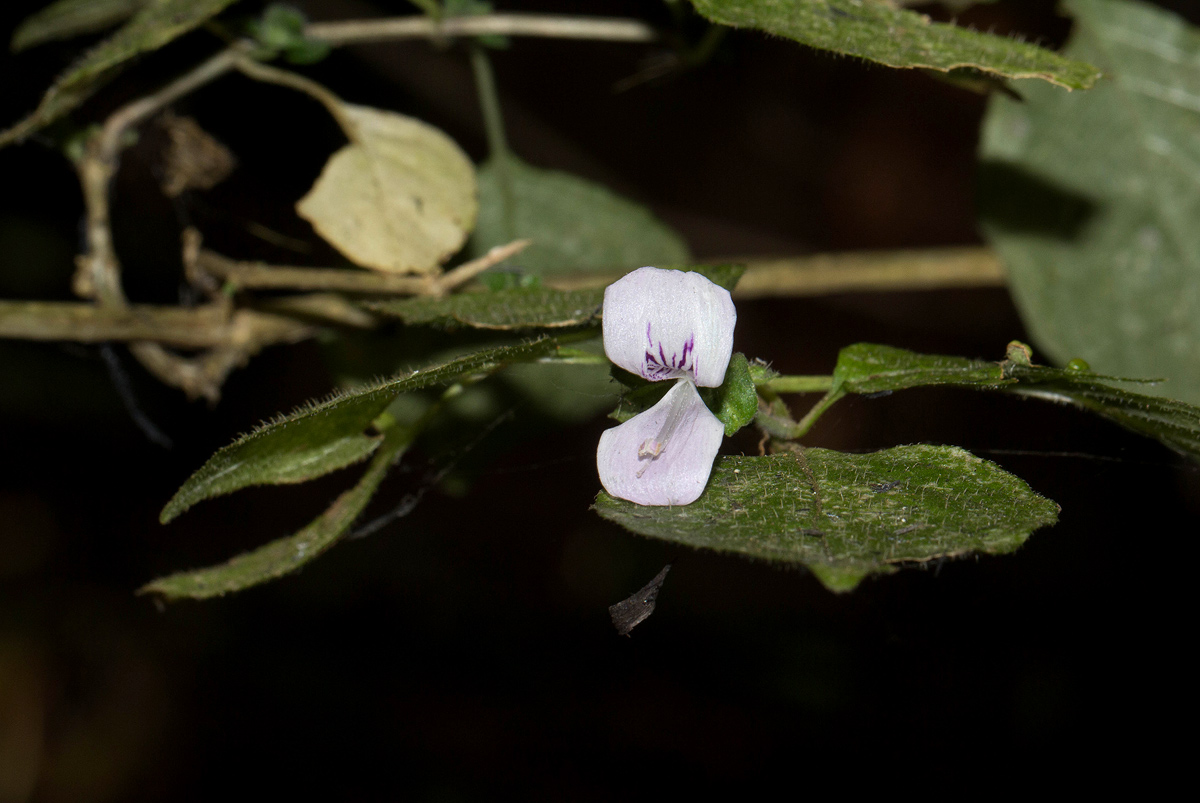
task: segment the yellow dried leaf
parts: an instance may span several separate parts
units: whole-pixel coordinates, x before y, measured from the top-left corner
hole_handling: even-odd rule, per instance
[[[310,192],[296,204],[298,213],[312,224],[316,231],[349,259],[364,267],[391,273],[431,273],[460,248],[475,224],[478,206],[475,172],[470,160],[452,140],[436,128],[412,118],[379,109],[345,104],[338,110],[352,142],[332,155]]]

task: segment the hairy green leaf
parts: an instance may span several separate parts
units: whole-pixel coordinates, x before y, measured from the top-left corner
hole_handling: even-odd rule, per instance
[[[1134,392],[1112,385],[1121,380],[1094,374],[1089,371],[1026,365],[1010,361],[1004,364],[1005,375],[1019,383],[1004,389],[1015,393],[1078,406],[1108,418],[1131,430],[1156,439],[1179,452],[1200,460],[1200,408],[1181,401]]]
[[[482,329],[504,330],[567,327],[585,325],[599,320],[600,308],[603,301],[603,288],[566,291],[542,287],[529,287],[491,291],[462,293],[443,298],[412,298],[369,303],[365,305],[373,311],[398,318],[408,325],[436,325],[448,328],[463,326]]]
[[[630,269],[647,265],[661,266],[687,263],[690,254],[682,238],[642,206],[619,196],[604,187],[566,173],[536,168],[509,156],[504,162],[490,161],[479,167],[479,219],[469,245],[473,254],[481,255],[491,248],[522,236],[534,242],[513,261],[529,273],[548,276],[595,271]],[[505,171],[511,183],[511,198],[506,191]]]
[[[398,318],[408,325],[433,325],[450,329],[461,327],[495,330],[554,329],[599,323],[604,295],[604,287],[573,290],[561,290],[541,286],[536,277],[530,277],[536,283],[530,286],[507,287],[497,290],[461,293],[442,298],[418,297],[365,303],[366,307],[376,312]],[[700,273],[725,289],[732,290],[746,269],[741,265],[714,265],[679,268]]]
[[[1178,17],[1145,3],[1107,0],[1070,0],[1065,6],[1077,19],[1067,53],[1097,62],[1111,78],[1083,95],[1030,86],[1022,102],[993,95],[982,136],[981,209],[984,232],[1006,265],[1015,299],[1035,342],[1058,363],[1079,356],[1103,373],[1170,379],[1152,392],[1200,404],[1200,163],[1200,32]]]
[[[921,354],[884,345],[861,343],[842,348],[833,374],[835,387],[841,386],[846,392],[864,394],[877,393],[931,385],[958,385],[996,387],[1016,380],[1005,378],[1000,364],[957,357]]]
[[[26,18],[13,33],[10,46],[14,53],[46,42],[71,38],[76,36],[98,32],[115,25],[133,14],[150,0],[57,0]]]
[[[1065,57],[1028,43],[931,21],[927,16],[876,0],[691,0],[699,13],[712,21],[730,26],[751,28],[782,36],[812,47],[858,57],[898,68],[921,68],[943,71],[970,68],[1005,78],[1038,78],[1073,90],[1092,86],[1101,73],[1089,64]]]
[[[410,372],[368,386],[337,394],[322,402],[309,405],[260,427],[218,451],[188,479],[163,510],[159,520],[166,523],[200,501],[256,484],[297,481],[281,478],[277,466],[294,467],[283,471],[289,476],[296,476],[308,470],[307,479],[348,464],[353,456],[364,457],[368,447],[362,440],[364,431],[400,393],[452,382],[466,375],[489,372],[508,363],[536,358],[554,351],[555,343],[548,337],[531,342],[482,350],[444,363]]]
[[[110,37],[89,51],[48,89],[35,112],[0,134],[0,147],[23,139],[30,134],[58,119],[81,104],[112,75],[116,68],[140,54],[156,50],[197,27],[232,4],[236,0],[148,0],[144,7]]]
[[[178,573],[157,579],[140,589],[138,593],[157,593],[171,600],[185,598],[204,599],[242,590],[284,576],[312,560],[335,544],[345,533],[363,511],[388,471],[412,442],[416,430],[395,426],[384,436],[382,445],[363,476],[354,487],[340,495],[319,517],[294,535],[274,541],[258,549],[238,556],[225,563],[202,569]]]
[[[870,454],[848,454],[821,449],[759,457],[720,457],[706,489],[697,502],[680,507],[645,507],[599,494],[594,506],[601,516],[636,533],[701,548],[740,553],[767,560],[805,564],[831,591],[850,591],[868,574],[892,572],[899,566],[972,553],[1008,553],[1019,547],[1033,530],[1057,521],[1057,504],[1033,492],[1026,483],[993,464],[954,447],[920,445],[898,447]]]
[[[1075,405],[1106,417],[1132,430],[1156,439],[1179,452],[1200,458],[1200,408],[1186,403],[1128,390],[1119,385],[1135,383],[1144,387],[1148,381],[1096,374],[1079,360],[1072,361],[1072,366],[1064,369],[1033,365],[1026,345],[1014,341],[1010,344],[1004,362],[996,363],[936,355],[927,355],[875,344],[856,344],[843,349],[834,372],[835,387],[843,392],[869,394],[930,385],[955,385],[984,390],[998,390]]]

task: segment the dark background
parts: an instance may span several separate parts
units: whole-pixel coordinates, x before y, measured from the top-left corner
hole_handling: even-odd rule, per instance
[[[260,421],[331,388],[317,343],[271,349],[232,377],[217,408],[187,402],[121,357],[139,404],[175,445],[157,448],[135,426],[96,347],[0,341],[0,797],[54,801],[205,800],[236,794],[320,794],[340,799],[641,799],[700,791],[740,795],[773,781],[798,794],[861,787],[893,777],[1018,776],[1033,765],[1081,762],[1107,773],[1138,770],[1185,698],[1183,630],[1190,544],[1200,518],[1197,469],[1157,445],[1070,409],[961,391],[921,391],[839,404],[812,433],[811,444],[862,450],[919,442],[959,444],[1006,467],[1062,506],[1061,520],[1013,555],[965,560],[866,581],[855,593],[833,596],[803,571],[697,552],[633,536],[593,515],[595,441],[608,422],[521,432],[460,499],[432,491],[413,514],[369,538],[343,544],[293,577],[225,599],[160,607],[133,591],[159,574],[218,561],[301,527],[350,480],[340,473],[300,488],[255,489],[206,503],[165,528],[156,515],[180,483],[216,449]],[[522,40],[493,55],[513,150],[533,164],[570,170],[644,202],[685,235],[699,258],[974,243],[974,151],[985,99],[925,76],[822,54],[753,33],[730,33],[710,62],[616,92],[613,87],[669,52],[664,46]],[[114,189],[115,229],[129,293],[136,301],[177,302],[179,226],[195,222],[217,249],[233,255],[326,265],[333,257],[290,210],[341,137],[316,104],[289,91],[229,76],[178,104],[234,150],[241,163],[227,184],[172,204],[159,193],[154,127],[127,153]],[[741,303],[736,348],[790,373],[828,373],[840,347],[860,340],[996,360],[1024,329],[1003,289],[829,296]],[[67,299],[82,206],[70,166],[42,139],[0,151],[0,297]],[[307,72],[349,100],[402,110],[440,126],[479,160],[486,150],[465,50],[412,43],[342,49]],[[67,42],[0,59],[0,125],[19,119],[78,50]],[[143,60],[78,113],[95,120],[212,52],[214,39],[201,32]],[[967,24],[1059,45],[1070,28],[1045,2],[1005,2],[964,14]],[[605,609],[640,586],[673,560],[656,613],[626,640],[615,635]],[[635,2],[521,3],[522,10],[639,15],[670,26],[665,6]],[[405,3],[301,2],[315,20],[409,12]],[[421,482],[427,456],[417,453],[380,492],[379,511]],[[283,253],[246,232],[250,220],[311,243],[308,254]],[[4,37],[35,3],[15,3],[0,11]],[[748,434],[726,444],[730,452],[755,449]]]

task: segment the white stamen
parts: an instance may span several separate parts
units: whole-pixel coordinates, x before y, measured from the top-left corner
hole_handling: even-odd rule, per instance
[[[663,424],[658,433],[652,438],[646,439],[639,445],[637,455],[639,460],[649,460],[635,475],[639,479],[650,466],[653,460],[657,459],[665,450],[669,441],[683,420],[688,407],[686,397],[680,396],[679,401],[671,405]],[[679,382],[689,382],[689,379],[680,379]]]

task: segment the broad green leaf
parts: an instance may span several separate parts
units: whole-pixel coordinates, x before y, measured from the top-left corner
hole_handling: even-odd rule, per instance
[[[581,326],[598,321],[603,297],[603,288],[564,291],[543,287],[529,287],[492,291],[462,293],[442,298],[414,298],[367,303],[370,310],[401,319],[407,325],[436,325],[448,328],[464,326],[481,329],[506,330]]]
[[[1200,31],[1178,17],[1144,3],[1107,0],[1070,0],[1065,6],[1076,18],[1067,53],[1096,62],[1110,77],[1088,93],[1068,94],[1037,86],[1028,87],[1021,102],[997,95],[992,98],[982,136],[981,206],[983,230],[1007,267],[1014,296],[1035,342],[1058,363],[1079,356],[1101,372],[1170,380],[1150,392],[1200,404],[1200,188]]]
[[[1005,377],[1000,364],[957,357],[921,354],[884,345],[861,343],[842,348],[833,375],[835,388],[840,387],[847,392],[863,394],[877,393],[931,385],[959,385],[995,387],[1014,381]]]
[[[236,0],[148,0],[145,6],[115,33],[88,52],[50,87],[33,113],[0,135],[0,147],[23,139],[35,131],[55,121],[81,104],[112,75],[116,68],[138,55],[155,50],[197,27],[232,4]]]
[[[646,265],[662,266],[687,263],[689,257],[687,247],[681,237],[640,205],[619,196],[604,187],[563,172],[540,169],[510,157],[505,162],[489,161],[479,168],[479,219],[470,243],[472,254],[481,255],[490,248],[520,237],[534,241],[514,262],[527,272],[544,276],[611,270],[629,270]],[[507,197],[503,176],[506,168],[511,179],[512,197]],[[511,202],[511,227],[505,216]]]
[[[155,580],[140,589],[138,593],[157,593],[171,600],[183,598],[204,599],[242,590],[284,576],[317,557],[337,542],[363,511],[388,471],[412,442],[416,432],[410,428],[394,427],[384,436],[383,443],[363,476],[355,486],[342,494],[316,519],[294,535],[274,541],[254,551],[240,555],[225,563],[203,569],[178,573]]]
[[[1093,86],[1100,72],[1089,64],[1065,57],[1028,43],[932,21],[927,16],[878,0],[691,0],[699,13],[711,21],[731,26],[751,28],[782,36],[812,47],[858,57],[897,68],[921,68],[943,71],[970,68],[1005,78],[1038,78],[1073,90]]]
[[[339,455],[347,466],[352,455],[367,451],[367,446],[361,440],[363,433],[399,394],[432,386],[448,384],[466,375],[490,372],[508,363],[538,358],[553,351],[555,344],[549,337],[531,342],[482,350],[441,364],[420,369],[368,386],[340,393],[322,402],[309,405],[260,427],[218,451],[186,481],[162,512],[160,519],[164,524],[198,502],[252,485],[292,480],[279,480],[276,465],[332,470],[341,466],[328,455]],[[302,468],[293,468],[293,474],[303,472]]]
[[[150,0],[57,0],[26,18],[13,33],[10,46],[14,53],[42,43],[98,32],[115,25],[129,17]]]
[[[475,223],[477,210],[475,169],[455,142],[434,127],[413,118],[373,108],[343,104],[337,108],[339,121],[346,127],[351,143],[337,151],[329,160],[311,191],[297,203],[297,210],[321,236],[358,265],[389,273],[431,273],[462,246]]]
[[[754,420],[758,406],[758,396],[746,357],[740,353],[734,353],[728,366],[723,383],[720,387],[711,389],[705,388],[700,391],[703,399],[710,409],[725,426],[725,433],[728,438]]]
[[[849,454],[821,449],[759,457],[721,457],[715,466],[708,486],[697,502],[681,507],[645,507],[613,498],[601,491],[594,505],[601,516],[640,534],[701,548],[740,553],[761,559],[805,564],[831,591],[848,591],[870,573],[889,573],[901,566],[973,553],[1008,553],[1019,547],[1033,530],[1057,522],[1057,504],[1033,492],[1026,483],[995,465],[954,447],[918,445],[898,447],[870,454]]]

